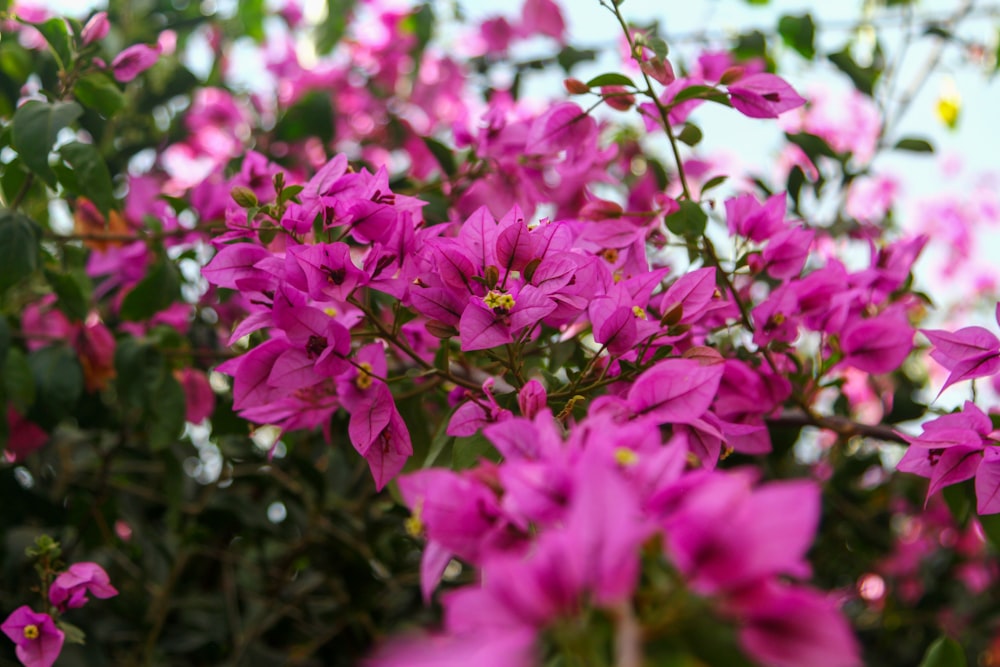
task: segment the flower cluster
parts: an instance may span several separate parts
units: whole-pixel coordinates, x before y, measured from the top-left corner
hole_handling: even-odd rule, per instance
[[[88,594],[101,600],[116,596],[119,592],[110,584],[110,580],[103,567],[91,562],[81,562],[73,564],[53,580],[48,590],[48,601],[51,613],[36,612],[26,605],[21,606],[9,615],[0,628],[16,646],[17,657],[25,667],[51,667],[58,657],[66,640],[63,623],[59,619],[60,615],[69,610],[83,607],[89,600]],[[83,636],[78,629],[72,628],[79,635]]]

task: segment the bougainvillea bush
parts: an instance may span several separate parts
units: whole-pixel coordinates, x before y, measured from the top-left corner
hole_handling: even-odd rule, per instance
[[[552,0],[532,0],[472,16],[456,3],[329,0],[325,6],[115,0],[84,15],[62,16],[21,0],[0,4],[0,444],[1,663],[15,665],[622,665],[811,667],[999,665],[1000,423],[994,413],[1000,355],[996,276],[975,258],[985,230],[1000,217],[993,174],[963,174],[959,194],[906,193],[906,165],[931,158],[938,147],[904,120],[941,69],[971,74],[985,87],[997,66],[995,37],[983,36],[992,10],[967,1],[941,14],[905,1],[865,2],[849,25],[761,9],[762,28],[671,33],[671,2],[658,22],[642,22],[622,0],[578,3],[607,32],[601,46],[571,42],[565,11]],[[774,137],[768,152],[740,159],[711,147],[752,136]],[[934,109],[943,127],[961,124],[959,93],[946,87]],[[955,156],[943,168],[952,177],[962,169]]]

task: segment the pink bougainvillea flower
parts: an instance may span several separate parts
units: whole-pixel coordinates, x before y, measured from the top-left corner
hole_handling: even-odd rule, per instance
[[[559,5],[552,0],[525,0],[522,12],[522,19],[517,31],[523,36],[529,36],[537,34],[553,37],[561,43],[565,42],[566,25]]]
[[[930,480],[926,500],[942,488],[976,477],[975,486],[977,501],[977,511],[982,515],[1000,512],[1000,445],[990,417],[968,400],[960,411],[944,415],[923,425],[923,432],[918,436],[904,436],[911,445],[897,466],[899,470],[923,476]]]
[[[894,308],[869,319],[849,321],[841,336],[841,347],[844,354],[844,363],[869,373],[875,374],[891,372],[900,366],[913,348],[913,330],[904,312],[898,308]]]
[[[783,112],[803,106],[806,102],[785,80],[775,75],[766,73],[759,73],[745,76],[728,86],[732,106],[750,118],[777,118]]]
[[[646,416],[660,423],[690,423],[703,415],[708,409],[718,389],[723,373],[723,364],[703,366],[696,361],[687,359],[667,359],[658,363],[637,378],[628,392],[628,402],[633,411],[640,416]]]
[[[484,399],[479,398],[471,393],[467,394],[470,398],[457,408],[449,421],[446,433],[452,436],[471,436],[487,425],[507,420],[513,416],[510,411],[501,407],[497,402],[493,394],[494,378],[487,378],[482,385]]]
[[[487,292],[483,297],[471,296],[468,304],[462,314],[459,324],[461,350],[466,351],[486,349],[513,342],[515,334],[535,325],[556,308],[556,304],[539,289],[531,285],[525,284],[506,290],[494,289]]]
[[[858,643],[850,627],[832,600],[821,593],[807,588],[771,582],[745,590],[729,603],[742,621],[738,636],[740,643],[750,656],[770,667],[858,667],[861,663]]]
[[[113,75],[119,82],[126,83],[130,82],[140,74],[154,65],[161,55],[158,47],[153,47],[143,44],[135,44],[121,51],[114,59],[111,64]]]
[[[61,610],[83,607],[89,600],[88,593],[97,598],[104,599],[116,596],[118,592],[110,583],[110,578],[102,567],[92,562],[80,562],[71,565],[55,579],[49,591],[49,601]]]
[[[7,412],[8,437],[5,452],[6,459],[13,462],[21,461],[32,452],[42,447],[47,443],[49,436],[42,428],[24,418],[12,405],[8,405]]]
[[[696,590],[706,593],[738,590],[774,575],[808,576],[811,570],[805,555],[812,543],[819,521],[820,501],[818,488],[810,482],[796,481],[770,483],[753,490],[748,476],[714,474],[700,479],[695,487],[688,489],[680,507],[666,521],[666,542],[674,560]]]
[[[763,243],[784,228],[784,218],[787,204],[785,192],[770,196],[762,206],[752,194],[746,194],[726,200],[725,204],[727,225],[731,234],[737,234],[758,242]]]
[[[994,375],[1000,370],[1000,340],[991,332],[983,327],[971,326],[952,332],[941,330],[920,330],[935,347],[929,356],[947,369],[951,371],[941,391],[959,381]],[[996,310],[997,321],[1000,325],[1000,303]]]
[[[815,236],[815,231],[795,226],[777,232],[770,238],[765,247],[762,255],[767,273],[775,278],[788,279],[798,277],[808,257],[809,251]]]
[[[17,608],[4,622],[0,628],[16,644],[16,655],[25,667],[51,667],[60,654],[65,637],[63,632],[57,628],[52,618],[47,614],[34,612],[27,605]]]
[[[206,376],[202,371],[191,368],[187,368],[174,372],[185,393],[185,420],[195,424],[199,424],[205,419],[211,416],[215,408],[215,395]]]

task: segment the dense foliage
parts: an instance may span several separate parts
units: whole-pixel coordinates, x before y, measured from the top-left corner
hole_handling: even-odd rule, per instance
[[[978,230],[1000,216],[988,187],[924,204],[925,218],[906,220],[900,182],[883,157],[934,153],[926,137],[902,136],[902,118],[937,67],[996,70],[996,51],[975,28],[989,10],[965,1],[947,14],[926,15],[908,1],[865,2],[857,23],[829,31],[809,13],[779,16],[773,29],[672,36],[669,21],[636,26],[622,0],[590,0],[619,50],[570,45],[565,16],[554,0],[527,0],[513,13],[472,20],[450,3],[328,0],[324,16],[314,21],[292,0],[273,13],[262,0],[234,3],[116,0],[87,16],[59,17],[29,3],[0,1],[0,444],[0,616],[0,663],[28,665],[727,665],[803,666],[1000,664],[997,550],[1000,544],[1000,423],[991,411],[1000,352],[996,328],[933,315],[935,300],[999,312],[994,277],[984,273],[959,296],[923,286],[913,268],[929,245],[948,257],[939,274],[955,282],[972,263]],[[701,116],[711,108],[776,134],[775,154],[745,166],[702,150],[704,138],[725,131]],[[949,92],[936,105],[943,124],[959,123],[960,98]],[[930,54],[922,70],[910,71],[911,51]],[[798,85],[818,72],[831,89]]]

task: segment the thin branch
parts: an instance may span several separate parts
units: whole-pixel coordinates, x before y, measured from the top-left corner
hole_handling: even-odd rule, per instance
[[[765,419],[769,425],[797,427],[806,426],[814,426],[832,431],[843,437],[848,438],[858,436],[871,438],[905,445],[909,444],[903,435],[891,427],[883,424],[868,424],[857,422],[843,416],[825,416],[796,412],[792,412]]]

